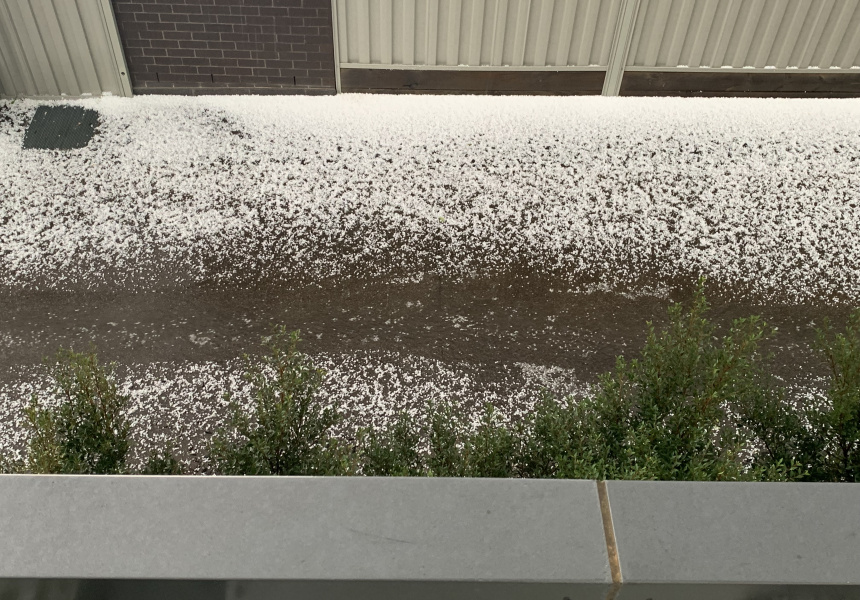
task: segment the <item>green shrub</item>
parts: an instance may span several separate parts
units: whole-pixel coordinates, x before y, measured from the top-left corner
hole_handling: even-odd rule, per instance
[[[808,458],[812,477],[818,481],[838,481],[855,482],[860,481],[860,310],[856,310],[850,315],[845,332],[833,336],[829,323],[825,321],[824,327],[817,330],[817,346],[827,361],[830,371],[830,380],[825,402],[812,407],[806,411],[815,433],[812,440],[806,444]]]
[[[470,432],[466,437],[464,447],[464,466],[463,471],[467,477],[487,477],[504,478],[515,477],[518,473],[518,461],[520,461],[522,433],[518,426],[503,422],[493,405],[486,404],[480,416],[480,421],[474,432]]]
[[[421,429],[415,420],[402,412],[393,423],[380,430],[370,428],[363,432],[359,458],[363,475],[371,475],[458,477],[512,477],[516,475],[519,438],[517,431],[504,424],[492,406],[485,406],[478,426],[474,431],[466,424],[463,412],[450,402],[429,402],[421,420],[427,424]]]
[[[171,451],[166,448],[161,450],[155,450],[151,451],[146,464],[140,474],[149,475],[180,475],[183,473],[182,466]]]
[[[765,405],[774,396],[763,368],[759,345],[768,329],[757,317],[735,320],[727,336],[717,339],[713,325],[705,318],[708,308],[701,281],[689,309],[674,303],[669,310],[669,325],[658,332],[650,322],[646,343],[639,357],[628,362],[619,356],[615,370],[602,376],[594,397],[557,403],[548,397],[538,403],[529,421],[522,463],[522,474],[531,477],[686,480],[759,480],[765,478],[787,479],[799,476],[798,465],[788,461],[791,457],[786,448],[776,449],[770,460],[749,461],[757,452],[733,415],[741,408],[750,428],[756,426],[763,436],[787,424],[790,413],[769,415],[773,422],[756,423],[761,416],[749,407]]]
[[[427,411],[429,452],[427,458],[427,475],[439,477],[464,477],[467,470],[467,457],[465,451],[468,432],[464,425],[461,412],[455,408],[451,401],[429,402]]]
[[[523,477],[538,478],[560,478],[599,479],[605,476],[608,457],[604,454],[607,446],[601,438],[601,427],[597,421],[598,411],[594,401],[588,397],[577,401],[569,397],[560,402],[545,392],[528,417],[521,442],[520,473]]]
[[[424,475],[426,471],[425,461],[419,450],[421,435],[416,423],[406,412],[401,412],[395,420],[382,429],[370,427],[360,433],[359,451],[361,458],[361,473],[370,476],[417,476]]]
[[[100,365],[94,352],[82,353],[62,349],[58,352],[52,374],[61,403],[56,407],[44,407],[35,394],[26,412],[27,424],[32,433],[25,468],[28,472],[41,473],[115,474],[125,472],[129,440],[129,424],[124,414],[129,398],[118,392],[113,374],[113,364],[106,368]]]
[[[307,357],[298,351],[299,332],[288,333],[282,325],[270,336],[263,339],[268,353],[255,363],[246,357],[248,367],[244,377],[252,384],[253,410],[249,413],[232,401],[229,425],[218,433],[212,443],[210,454],[217,473],[239,475],[332,475],[349,471],[349,456],[343,445],[332,436],[331,428],[340,422],[341,416],[335,408],[323,406],[316,396],[325,374],[321,369],[314,368]]]

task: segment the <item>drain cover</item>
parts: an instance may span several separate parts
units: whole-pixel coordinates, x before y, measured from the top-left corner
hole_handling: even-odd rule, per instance
[[[85,147],[92,138],[98,123],[98,113],[94,110],[71,106],[39,106],[26,132],[23,144],[23,148],[44,149],[73,149]]]

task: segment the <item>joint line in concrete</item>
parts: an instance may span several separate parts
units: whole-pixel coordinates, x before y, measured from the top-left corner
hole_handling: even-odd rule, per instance
[[[617,544],[611,512],[611,508],[606,483],[605,481],[597,481],[597,488],[609,564],[612,579],[612,583],[606,597],[606,600],[614,600],[619,592],[623,581]]]

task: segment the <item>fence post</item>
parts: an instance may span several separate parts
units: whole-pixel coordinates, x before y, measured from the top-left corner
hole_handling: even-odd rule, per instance
[[[339,45],[338,20],[337,4],[338,0],[331,0],[332,26],[334,65],[334,70],[336,90],[337,95],[341,93],[341,79],[340,68]]]
[[[116,69],[122,91],[124,96],[129,97],[133,95],[130,72],[128,68],[119,34],[118,27],[113,7],[110,0],[100,0],[99,6],[104,24],[105,31],[109,41],[109,46]]]
[[[630,48],[637,16],[641,0],[623,0],[615,30],[602,92],[602,96],[615,96],[619,95],[622,80]]]

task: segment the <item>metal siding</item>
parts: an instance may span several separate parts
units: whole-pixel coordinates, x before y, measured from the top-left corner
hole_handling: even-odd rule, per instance
[[[0,94],[7,96],[76,96],[109,93],[116,95],[130,95],[131,91],[110,2],[103,0],[0,0]]]
[[[545,68],[558,67],[566,68],[606,66],[621,0],[338,0],[338,38],[342,66],[449,67],[458,68],[504,66]]]
[[[845,70],[860,67],[860,0],[642,0],[627,64],[637,70],[680,70],[686,68],[824,69]]]
[[[338,0],[338,33],[342,67],[455,68],[459,69],[503,67],[545,69],[607,68],[623,0]],[[860,67],[860,0],[640,0],[626,61],[627,67],[636,70],[670,70],[715,68],[796,69],[848,69]]]

